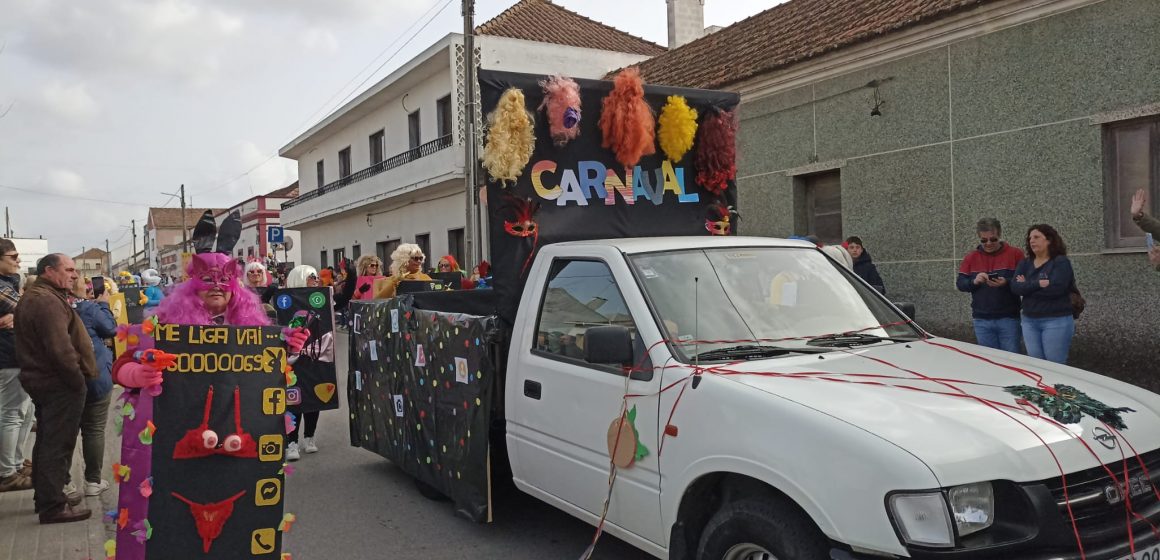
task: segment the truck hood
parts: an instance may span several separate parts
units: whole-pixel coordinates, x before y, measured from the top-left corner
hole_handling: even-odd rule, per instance
[[[936,337],[928,342],[888,343],[816,355],[757,360],[727,366],[727,371],[741,373],[719,377],[769,393],[845,421],[901,447],[927,464],[943,486],[997,479],[1025,482],[1048,479],[1072,472],[1114,462],[1160,447],[1160,396],[1140,388],[1076,368]],[[1097,403],[1084,400],[1088,410],[1098,411],[1100,406],[1133,409],[1119,413],[1125,427],[1117,434],[1087,412],[1076,421],[1057,412],[1058,424],[1049,420],[1055,408],[1041,401],[1036,412],[989,406],[977,399],[946,395],[962,391],[974,397],[1015,406],[1019,397],[1006,387],[1022,386],[1021,395],[1036,403],[1035,380],[1003,366],[1017,367],[1042,376],[1044,385],[1069,385]],[[944,380],[946,384],[925,380],[922,376]]]

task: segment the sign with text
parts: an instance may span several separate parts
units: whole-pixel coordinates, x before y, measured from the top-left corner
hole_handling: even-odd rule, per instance
[[[284,243],[284,231],[282,227],[278,226],[268,226],[268,237],[267,241],[270,243],[277,243],[279,244]]]
[[[277,290],[271,301],[277,315],[277,323],[283,326],[305,326],[311,333],[293,367],[297,378],[294,407],[293,413],[338,409],[340,397],[337,393],[335,358],[333,296],[331,287],[313,288],[292,288]]]
[[[174,365],[164,370],[163,392],[153,399],[152,465],[148,517],[152,532],[146,546],[147,559],[280,557],[284,478],[282,472],[285,431],[284,410],[286,399],[285,370],[288,356],[278,327],[193,326],[162,324],[155,331],[156,349],[173,355]],[[128,474],[128,481],[122,481],[121,492],[137,491],[144,482]],[[125,438],[139,435],[126,433]]]

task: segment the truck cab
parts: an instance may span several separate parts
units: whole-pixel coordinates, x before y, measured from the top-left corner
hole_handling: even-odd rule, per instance
[[[542,247],[531,266],[510,337],[504,392],[507,449],[515,483],[521,489],[660,558],[734,559],[971,558],[1159,558],[1160,498],[1147,473],[1160,467],[1160,397],[1140,388],[1074,368],[930,335],[856,275],[805,242],[743,237],[668,237],[566,242]],[[611,468],[612,433],[625,417],[631,420],[636,444],[630,466]]]

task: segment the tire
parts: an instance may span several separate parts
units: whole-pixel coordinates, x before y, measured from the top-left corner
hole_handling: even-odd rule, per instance
[[[710,520],[702,533],[696,556],[696,560],[829,560],[829,542],[806,516],[783,500],[769,498],[760,500],[748,499],[729,503],[723,506]]]
[[[431,500],[441,502],[446,501],[450,501],[450,498],[431,485],[424,482],[416,478],[413,478],[414,484],[419,493],[424,497]]]

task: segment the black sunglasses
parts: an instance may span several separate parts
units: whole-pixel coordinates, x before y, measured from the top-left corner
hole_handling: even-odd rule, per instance
[[[1000,237],[982,237],[981,236],[980,241],[984,243],[995,243],[1000,241]]]

